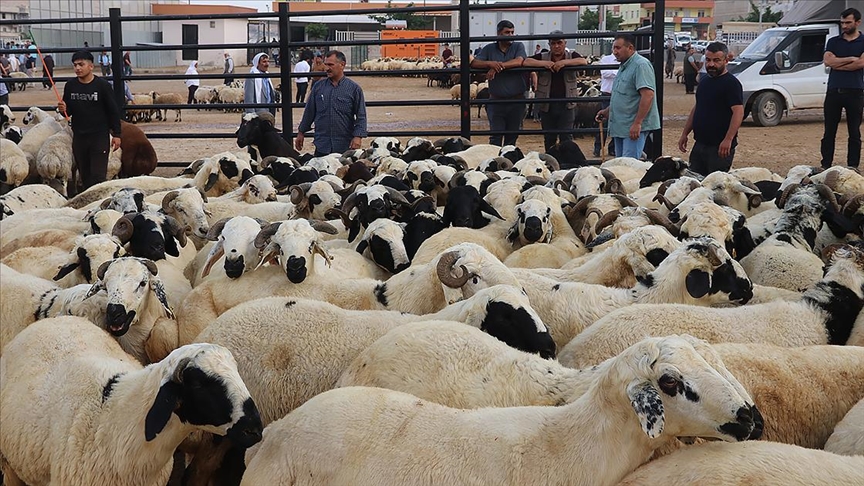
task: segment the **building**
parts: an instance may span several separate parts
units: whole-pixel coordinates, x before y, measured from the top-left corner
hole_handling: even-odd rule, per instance
[[[538,7],[519,9],[495,10],[482,10],[470,12],[470,36],[497,36],[497,23],[502,20],[510,20],[514,25],[516,35],[544,35],[554,30],[562,30],[563,32],[574,33],[578,31],[579,13],[579,6],[566,6],[564,7]],[[521,41],[529,54],[533,54],[535,45],[538,44],[547,49],[549,43],[545,40]],[[576,40],[568,38],[567,47],[571,49],[576,48]],[[472,51],[478,47],[487,44],[486,42],[472,42],[471,47]],[[454,25],[459,26],[458,12],[453,12]]]
[[[716,2],[714,19],[715,25],[725,24],[730,21],[736,21],[740,18],[746,18],[751,10],[751,0],[724,0]],[[786,12],[790,10],[795,2],[792,0],[752,0],[758,8],[763,9],[770,7],[773,12]]]
[[[665,4],[664,20],[666,32],[684,32],[689,33],[698,39],[709,39],[709,30],[713,29],[715,0],[667,0]],[[641,2],[621,5],[620,11],[624,20],[619,29],[623,30],[632,30],[639,27],[651,24],[655,9],[655,2]]]
[[[29,0],[29,16],[34,19],[78,19],[109,16],[109,8],[121,8],[121,15],[134,16],[151,15],[151,2],[128,0]],[[31,29],[36,42],[41,46],[83,46],[87,41],[91,47],[110,46],[110,34],[108,22],[70,22],[67,23],[32,25]],[[134,45],[138,43],[162,43],[162,24],[157,21],[123,22],[123,41],[125,45]],[[148,56],[143,53],[134,52],[130,54],[133,65],[139,67],[150,67],[162,65],[163,56]],[[71,54],[55,54],[55,61],[58,65],[71,64]],[[159,0],[164,4],[178,4],[187,0]],[[17,3],[4,0],[0,0],[4,11],[7,3]]]
[[[250,35],[255,34],[254,23],[247,18],[229,18],[229,19],[195,20],[170,20],[161,22],[163,31],[162,42],[169,45],[210,44],[231,44],[258,43],[266,39],[250,39]],[[258,12],[255,8],[221,5],[181,4],[152,4],[152,14],[156,16],[163,15],[246,14],[253,18]],[[192,60],[197,60],[199,69],[224,66],[224,49],[192,48],[171,52],[170,65],[187,66]],[[255,55],[250,49],[230,49],[229,52],[237,65],[249,62],[249,54]]]
[[[0,19],[5,20],[29,19],[29,6],[27,1],[21,0],[9,0],[0,2]],[[27,31],[26,27],[21,25],[4,25],[0,27],[0,43],[4,45],[9,42],[15,43],[19,42],[23,39],[23,35]]]

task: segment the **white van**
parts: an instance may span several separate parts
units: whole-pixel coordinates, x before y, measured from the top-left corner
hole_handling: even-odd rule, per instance
[[[681,51],[685,50],[686,46],[692,42],[692,38],[690,34],[681,32],[674,32],[675,46],[675,50]]]
[[[735,75],[742,84],[744,95],[745,118],[751,113],[756,126],[776,126],[780,121],[784,111],[817,108],[822,108],[826,91],[829,70],[823,63],[824,48],[829,38],[839,35],[838,23],[817,24],[772,28],[765,31],[728,65],[729,72]]]

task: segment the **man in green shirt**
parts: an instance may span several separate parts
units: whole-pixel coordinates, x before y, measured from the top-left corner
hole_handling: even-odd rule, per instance
[[[596,117],[597,121],[608,120],[609,135],[613,140],[616,156],[623,157],[641,158],[647,135],[652,131],[660,128],[660,121],[655,96],[656,87],[654,71],[650,61],[637,53],[635,49],[635,37],[630,34],[618,34],[613,44],[613,55],[621,63],[613,85],[609,107],[599,111]]]

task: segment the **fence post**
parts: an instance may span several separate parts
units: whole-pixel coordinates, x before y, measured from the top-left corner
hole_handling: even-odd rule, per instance
[[[652,48],[656,90],[655,95],[655,99],[657,103],[658,113],[661,121],[660,128],[654,134],[654,138],[651,153],[647,154],[650,160],[654,160],[663,154],[663,113],[664,79],[665,45],[665,0],[657,0],[655,4]]]
[[[292,54],[289,47],[290,41],[290,17],[288,13],[288,2],[280,2],[278,6],[279,20],[280,77],[282,100],[281,99],[282,117],[282,137],[290,143],[293,138],[293,111],[292,104],[293,100],[291,80],[290,75]]]
[[[120,110],[121,119],[125,119],[125,96],[123,75],[122,24],[120,18],[121,12],[121,8],[109,8],[109,22],[110,50],[112,58],[112,76],[113,90],[116,104]]]
[[[471,117],[470,94],[471,71],[470,64],[471,49],[469,40],[470,36],[470,12],[468,0],[460,0],[459,7],[459,27],[460,49],[460,88],[461,93],[460,98],[460,133],[462,137],[470,140],[471,136]]]

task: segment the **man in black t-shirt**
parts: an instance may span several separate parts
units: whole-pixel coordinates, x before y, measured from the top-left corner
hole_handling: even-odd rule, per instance
[[[861,13],[852,7],[841,13],[841,35],[828,40],[823,60],[825,65],[831,69],[828,79],[827,91],[824,103],[824,117],[825,131],[821,143],[822,167],[827,168],[833,164],[836,134],[841,118],[842,110],[846,109],[846,120],[849,137],[848,141],[847,166],[855,168],[859,166],[862,148],[860,129],[864,107],[864,37],[858,29],[861,23]]]
[[[696,94],[696,103],[690,113],[679,141],[679,149],[683,152],[687,152],[688,135],[692,130],[695,140],[690,157],[690,169],[703,175],[718,171],[728,171],[731,167],[737,143],[737,133],[743,120],[744,112],[742,87],[739,81],[726,70],[728,49],[724,43],[714,42],[707,46],[705,55],[707,75]]]
[[[79,51],[73,54],[72,60],[76,78],[66,83],[62,102],[58,102],[58,110],[72,118],[73,141],[72,146],[74,161],[81,178],[82,191],[98,183],[106,180],[109,151],[109,141],[111,152],[120,148],[121,140],[120,112],[114,100],[112,87],[107,81],[92,74],[94,67],[92,54],[87,51]],[[70,197],[77,193],[75,178],[75,168],[66,194]]]

